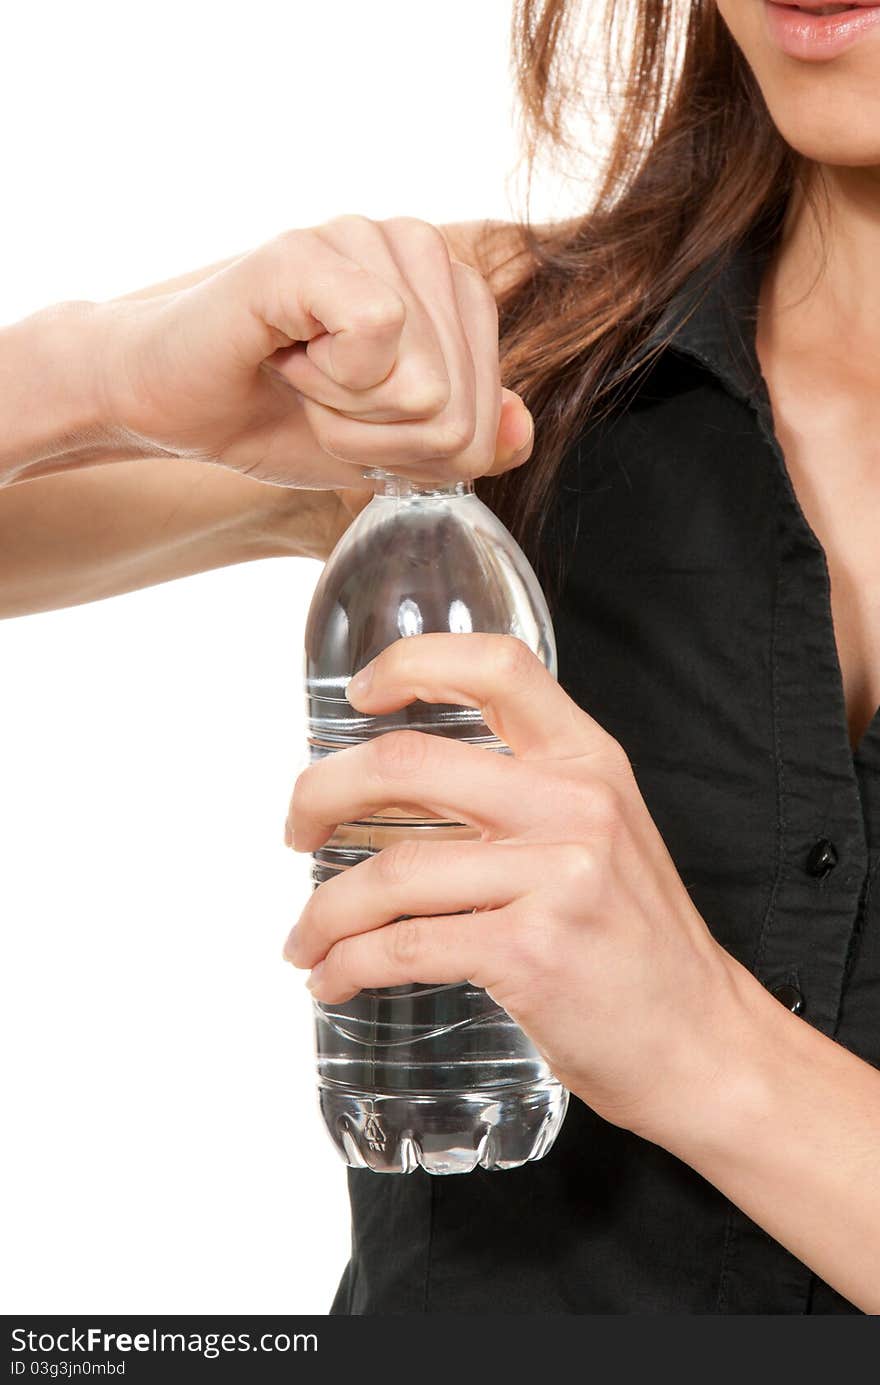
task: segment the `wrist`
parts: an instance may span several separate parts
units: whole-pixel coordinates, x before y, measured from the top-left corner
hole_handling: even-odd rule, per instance
[[[255,501],[249,513],[248,527],[252,542],[260,556],[301,556],[326,561],[353,516],[333,489],[316,490],[294,487],[286,487],[251,481]]]
[[[778,1002],[748,970],[720,948],[723,976],[715,991],[703,1030],[691,1043],[689,1056],[684,1057],[664,1108],[645,1135],[711,1179],[719,1169],[756,1149],[762,1129],[771,1125],[795,1069],[804,1064],[803,1044],[818,1034]]]
[[[100,365],[106,351],[99,305],[83,301],[69,301],[54,305],[0,330],[0,379],[3,383],[4,428],[0,452],[0,485],[56,473],[75,467],[143,456],[139,446],[106,415],[102,399]]]

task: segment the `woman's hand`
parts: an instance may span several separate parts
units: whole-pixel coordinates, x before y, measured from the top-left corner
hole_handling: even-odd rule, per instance
[[[312,970],[311,991],[320,1002],[343,1002],[362,988],[467,980],[485,989],[533,1039],[563,1083],[607,1119],[662,1142],[680,1107],[724,1079],[734,1034],[744,1021],[740,991],[758,983],[714,941],[685,888],[642,799],[621,746],[569,698],[528,647],[514,637],[477,634],[428,634],[399,640],[373,660],[369,684],[352,680],[347,693],[360,712],[391,713],[416,699],[474,707],[514,754],[510,757],[418,731],[395,731],[335,754],[304,770],[295,783],[286,836],[297,851],[313,852],[339,825],[393,804],[468,823],[480,832],[480,840],[451,843],[405,840],[322,884],[310,897],[285,947],[289,961]]]
[[[476,269],[454,258],[441,229],[409,216],[380,221],[348,214],[321,225],[289,231],[245,256],[167,285],[89,307],[102,419],[153,456],[157,450],[221,464],[264,481],[305,488],[372,490],[363,472],[374,466],[419,479],[467,478],[502,471],[526,461],[531,449],[531,418],[518,396],[500,386],[497,311],[492,289]]]

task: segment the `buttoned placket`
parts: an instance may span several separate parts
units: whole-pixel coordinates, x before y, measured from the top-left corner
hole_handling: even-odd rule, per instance
[[[824,548],[807,521],[795,493],[773,423],[765,385],[752,404],[776,467],[779,490],[777,589],[773,634],[774,736],[777,761],[779,852],[776,897],[765,921],[755,958],[755,972],[769,988],[790,983],[801,991],[803,1015],[825,1034],[834,1035],[840,1010],[847,958],[859,916],[869,870],[868,836],[854,754],[849,741],[844,690],[832,615],[829,571]],[[880,717],[875,716],[863,739],[876,734]]]
[[[762,260],[757,256],[746,282],[726,283],[732,298],[725,298],[723,273],[689,314],[674,349],[694,358],[751,412],[775,475],[777,500],[777,547],[771,659],[774,752],[777,790],[777,823],[774,879],[751,964],[755,975],[783,1004],[831,1038],[836,1035],[853,946],[864,921],[869,879],[877,861],[863,788],[877,792],[873,766],[880,767],[880,709],[853,753],[849,740],[844,689],[834,629],[827,558],[799,503],[774,426],[771,402],[742,307],[756,305]],[[775,1311],[755,1299],[769,1282],[779,1311],[809,1312],[815,1276],[735,1207],[729,1216],[718,1302],[719,1311],[733,1313]]]

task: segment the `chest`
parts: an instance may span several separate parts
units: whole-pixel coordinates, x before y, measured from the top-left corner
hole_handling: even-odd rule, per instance
[[[850,744],[857,746],[880,705],[880,442],[880,397],[870,380],[861,381],[853,371],[815,353],[781,352],[762,346],[762,368],[771,398],[776,433],[784,455],[786,468],[803,515],[824,549],[829,571],[834,632],[844,692]]]

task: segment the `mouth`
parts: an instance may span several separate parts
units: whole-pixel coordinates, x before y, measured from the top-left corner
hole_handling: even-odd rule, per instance
[[[775,7],[815,16],[824,17],[856,12],[865,9],[877,8],[880,0],[851,0],[851,3],[841,4],[823,4],[815,3],[793,4],[785,3],[781,0],[769,0]]]
[[[770,38],[785,55],[805,61],[825,61],[838,56],[874,32],[880,36],[880,0],[851,0],[844,4],[811,3],[807,0],[799,4],[783,3],[779,0],[764,0],[763,8]]]

